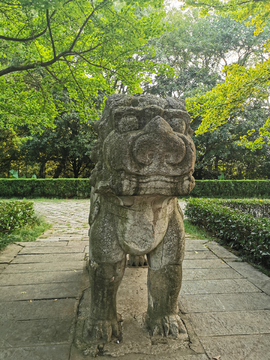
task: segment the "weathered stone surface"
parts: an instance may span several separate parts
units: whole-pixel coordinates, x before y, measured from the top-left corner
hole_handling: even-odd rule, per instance
[[[80,283],[76,282],[70,283],[61,283],[47,284],[31,285],[9,286],[0,286],[1,301],[26,300],[45,299],[70,298],[71,297],[75,298],[79,295]]]
[[[14,259],[12,263],[14,264],[18,264],[43,263],[56,263],[60,262],[77,261],[83,261],[85,256],[84,253],[72,253],[70,254],[40,254],[34,255],[36,254],[30,255],[19,255]]]
[[[32,242],[19,242],[15,244],[19,244],[22,248],[27,247],[27,248],[36,247],[58,247],[63,248],[67,246],[68,242],[69,241],[63,241],[59,242],[58,240],[53,238],[48,238],[51,239],[55,239],[49,242],[43,242],[38,239],[36,241]]]
[[[270,310],[270,301],[269,296],[263,293],[248,293],[218,294],[214,294],[202,295],[183,295],[179,297],[179,302],[181,310],[187,313],[197,312],[202,313],[224,311],[228,312],[231,311],[261,310]]]
[[[230,293],[253,292],[259,292],[261,291],[246,279],[224,279],[222,280],[200,280],[186,281],[184,280],[182,284],[181,295],[197,294],[220,293]]]
[[[48,246],[44,247],[45,246],[39,246],[41,247],[35,246],[37,247],[29,247],[23,248],[20,253],[20,257],[22,255],[34,255],[39,254],[37,255],[44,254],[60,254],[81,253],[85,250],[85,246],[69,246],[61,247],[51,246],[53,247]]]
[[[26,321],[14,321],[2,323],[0,321],[0,348],[8,347],[21,346],[37,345],[54,344],[59,344],[68,343],[71,339],[71,331],[74,325],[73,323],[73,319],[64,319],[58,318],[56,319],[42,319]]]
[[[220,259],[210,259],[200,260],[202,259],[197,260],[189,259],[189,260],[184,259],[183,264],[183,268],[197,268],[201,269],[218,268],[223,269],[228,268],[226,269],[230,268],[225,262]]]
[[[69,360],[70,345],[49,345],[47,346],[38,346],[20,347],[0,348],[0,360]]]
[[[11,262],[14,258],[22,249],[22,247],[16,244],[9,244],[4,250],[0,252],[0,264],[7,264]]]
[[[250,265],[244,262],[228,262],[229,265],[239,273],[243,276],[249,279],[250,283],[251,282],[261,290],[267,294],[270,295],[270,278],[256,269]]]
[[[207,241],[205,240],[196,240],[188,238],[186,234],[185,239],[185,250],[188,251],[195,251],[204,250],[208,250],[206,245],[207,243]]]
[[[76,310],[76,300],[72,298],[72,299],[45,300],[29,301],[20,301],[0,302],[0,307],[1,321],[2,323],[17,320],[15,321],[28,320],[47,319],[51,318],[55,319],[57,318],[74,319],[75,314]]]
[[[206,243],[207,248],[209,248],[214,254],[223,259],[237,259],[237,256],[235,255],[231,252],[227,250],[223,247],[221,246],[217,243],[213,241]]]
[[[221,268],[223,269],[215,268],[206,268],[208,269],[202,268],[203,269],[197,268],[184,268],[183,271],[183,278],[185,281],[188,280],[210,280],[231,279],[242,278],[243,276],[229,267],[225,268]]]
[[[60,262],[56,262],[48,264],[49,263],[32,263],[28,264],[20,263],[15,264],[12,263],[6,267],[6,268],[2,273],[2,274],[13,273],[20,273],[33,272],[31,273],[47,271],[48,272],[62,271],[73,270],[82,270],[85,266],[85,262],[83,261],[77,261],[77,262],[70,260],[71,261]]]
[[[37,284],[56,283],[79,282],[82,274],[82,270],[53,272],[45,272],[29,273],[26,277],[24,273],[6,273],[1,277],[0,282],[0,286],[9,285],[21,285],[25,284],[28,285]]]
[[[5,264],[0,264],[0,273],[5,269],[7,265]]]
[[[192,251],[186,251],[185,254],[185,260],[189,260],[206,259],[216,259],[216,255],[215,255],[211,252],[208,250],[197,250],[199,251],[194,250]]]
[[[268,334],[256,335],[251,335],[240,336],[204,337],[201,338],[202,343],[210,359],[211,359],[215,356],[221,356],[219,360],[237,360],[235,359],[244,360],[270,360],[270,335]]]
[[[244,311],[224,312],[194,313],[188,314],[188,318],[191,320],[193,327],[195,331],[198,336],[206,336],[229,335],[236,335],[268,333],[270,334],[270,310],[259,310],[255,311]]]
[[[205,354],[187,355],[180,354],[176,352],[172,353],[170,353],[166,355],[153,355],[146,354],[148,355],[138,353],[136,354],[126,354],[122,356],[113,357],[104,355],[103,353],[102,358],[104,360],[111,360],[112,358],[122,360],[177,360],[208,360],[208,358]],[[72,346],[70,360],[85,360],[92,359],[92,356],[86,356],[82,354],[79,350]]]
[[[195,159],[195,148],[191,138],[190,119],[183,102],[170,98],[163,99],[149,95],[143,96],[113,95],[106,100],[106,105],[101,118],[96,125],[98,139],[91,152],[91,159],[96,165],[90,176],[91,192],[91,201],[89,221],[90,227],[89,268],[90,290],[91,296],[89,317],[85,326],[84,337],[93,340],[101,339],[105,342],[121,337],[116,308],[116,294],[124,273],[126,254],[133,256],[141,256],[147,254],[149,266],[148,271],[148,304],[146,323],[152,334],[177,337],[186,331],[178,313],[178,295],[181,287],[182,267],[184,252],[184,235],[183,215],[178,202],[177,196],[187,195],[194,186],[193,174]],[[213,257],[208,251],[202,257]]]

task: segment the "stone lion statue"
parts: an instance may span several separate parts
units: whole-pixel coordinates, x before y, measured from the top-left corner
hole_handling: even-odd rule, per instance
[[[89,221],[90,227],[89,271],[91,299],[89,319],[85,331],[91,339],[109,341],[120,336],[119,318],[116,308],[116,299],[117,291],[125,270],[126,255],[139,256],[146,255],[149,263],[148,276],[148,306],[145,323],[152,335],[176,336],[185,329],[178,314],[178,300],[182,276],[182,262],[184,254],[184,235],[183,215],[176,197],[189,194],[195,183],[192,176],[195,160],[195,147],[191,138],[190,119],[183,102],[168,97],[164,99],[150,95],[141,96],[121,95],[113,95],[108,98],[101,118],[96,125],[98,137],[91,154],[92,161],[96,164],[90,178],[91,189],[91,201]]]

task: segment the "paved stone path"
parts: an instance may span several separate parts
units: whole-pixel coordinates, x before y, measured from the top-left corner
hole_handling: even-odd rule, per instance
[[[270,279],[220,246],[216,243],[187,237],[182,286],[179,301],[182,317],[188,330],[189,338],[185,340],[185,346],[180,346],[173,340],[166,343],[149,343],[146,336],[142,337],[138,325],[146,305],[146,268],[127,268],[119,291],[118,302],[119,312],[123,314],[126,334],[122,343],[109,345],[107,353],[117,359],[126,360],[205,360],[209,359],[232,360],[270,360]],[[36,242],[11,244],[0,255],[0,360],[75,360],[90,359],[86,352],[83,356],[72,344],[74,340],[76,327],[87,312],[87,291],[88,285],[85,258],[88,252],[87,223],[89,208],[89,200],[50,200],[46,201],[35,201],[36,210],[47,218],[52,224],[52,228],[45,232]],[[110,358],[104,352],[104,359]]]

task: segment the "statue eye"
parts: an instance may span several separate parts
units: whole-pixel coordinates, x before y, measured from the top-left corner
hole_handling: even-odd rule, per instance
[[[184,120],[179,118],[172,118],[166,121],[168,122],[168,123],[174,131],[180,133],[184,134],[186,129],[186,124]]]
[[[126,117],[122,117],[119,122],[118,125],[119,132],[121,133],[138,130],[139,129],[139,125],[137,117],[133,116],[124,116]]]

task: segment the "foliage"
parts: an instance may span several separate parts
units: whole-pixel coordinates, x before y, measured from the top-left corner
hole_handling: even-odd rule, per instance
[[[269,268],[270,266],[270,218],[255,218],[251,215],[225,206],[218,203],[213,199],[189,199],[188,203],[185,210],[185,214],[191,222],[211,232],[216,237],[220,239],[232,248],[236,249],[247,258],[256,263],[261,264]]]
[[[198,94],[204,93],[212,89],[217,83],[221,83],[225,78],[225,74],[222,74],[221,70],[224,65],[228,65],[235,63],[241,66],[252,63],[261,59],[264,55],[264,45],[267,40],[269,34],[269,30],[261,34],[257,38],[253,35],[255,28],[254,26],[247,27],[243,24],[237,22],[225,17],[214,14],[201,18],[197,10],[183,12],[175,10],[168,13],[164,21],[168,23],[166,32],[157,38],[150,41],[151,46],[155,47],[155,53],[151,60],[158,64],[169,65],[174,69],[175,73],[171,74],[158,75],[155,79],[154,83],[147,86],[145,91],[157,94],[176,96],[182,98],[192,97]]]
[[[216,14],[210,14],[206,17],[199,17],[198,9],[184,12],[174,10],[168,13],[165,20],[169,25],[167,31],[159,37],[151,41],[151,46],[155,47],[155,55],[150,59],[158,64],[169,65],[174,69],[174,74],[162,74],[155,77],[153,83],[146,84],[144,91],[149,93],[175,96],[179,98],[187,99],[186,104],[190,105],[190,98],[194,100],[194,106],[199,106],[198,97],[204,96],[216,86],[223,83],[226,78],[226,73],[221,71],[224,65],[248,66],[261,61],[265,58],[264,45],[270,34],[270,30],[267,26],[263,32],[254,37],[255,25],[247,28],[244,24]],[[217,179],[223,171],[226,179],[251,179],[266,178],[270,176],[270,167],[269,158],[270,146],[265,144],[259,149],[252,151],[239,142],[240,137],[251,129],[255,129],[254,133],[250,136],[250,140],[255,141],[257,132],[264,124],[269,114],[269,104],[262,99],[257,99],[231,115],[229,120],[213,132],[208,132],[198,135],[197,130],[201,127],[202,117],[192,113],[193,108],[188,109],[193,118],[192,127],[197,135],[194,139],[196,147],[197,158],[194,175],[196,179]]]
[[[197,226],[193,224],[191,224],[191,222],[186,219],[184,219],[184,223],[185,231],[186,234],[190,234],[188,235],[193,238],[205,240],[209,240],[209,234],[205,231]]]
[[[144,62],[140,60],[145,51],[153,51],[144,46],[151,37],[156,36],[163,31],[163,26],[158,26],[164,12],[157,10],[163,5],[161,0],[122,1],[102,0],[87,1],[83,0],[40,0],[36,1],[16,0],[4,1],[0,2],[0,86],[1,90],[0,101],[0,128],[12,129],[22,125],[35,126],[34,131],[38,131],[38,125],[53,126],[53,121],[63,109],[77,111],[82,119],[91,115],[94,119],[97,115],[96,104],[99,90],[108,95],[120,87],[135,93],[141,92],[140,86],[141,80],[147,76],[147,72],[157,71],[149,60]],[[64,89],[72,100],[65,104],[60,101],[56,104],[54,94],[63,92]]]
[[[16,229],[12,232],[8,234],[6,233],[0,235],[0,251],[2,250],[8,245],[15,242],[26,242],[35,241],[45,230],[49,229],[51,225],[47,223],[41,219],[35,217],[34,221],[30,224],[28,224],[22,227],[23,228]]]
[[[35,134],[20,146],[20,150],[25,156],[25,162],[29,164],[34,164],[39,165],[38,178],[45,178],[46,173],[54,178],[63,177],[68,178],[89,177],[91,170],[94,166],[90,159],[90,154],[93,142],[95,138],[95,133],[93,129],[93,122],[90,120],[82,122],[77,112],[71,111],[72,112],[60,114],[62,115],[54,121],[55,129],[46,128],[41,134]],[[53,163],[54,167],[49,173],[49,163]]]
[[[5,198],[10,198],[14,197],[23,198],[35,198],[39,197],[52,198],[62,198],[85,197],[90,197],[90,192],[91,188],[88,179],[36,179],[0,179],[0,197]]]
[[[222,198],[270,198],[270,180],[225,180],[221,181],[217,180],[196,180],[196,184],[190,195],[192,197],[199,197]]]
[[[34,221],[34,210],[32,202],[24,201],[0,201],[0,233],[9,233],[16,229],[20,228],[25,225]]]
[[[215,200],[217,204],[219,204],[227,206],[233,209],[237,209],[248,214],[250,214],[255,217],[266,217],[270,218],[270,200],[254,199],[235,199],[225,200],[219,199],[221,200]]]
[[[255,101],[262,100],[267,103],[269,96],[269,88],[270,82],[269,73],[270,69],[269,50],[270,36],[265,42],[265,51],[266,55],[258,61],[252,64],[239,64],[223,67],[227,77],[222,84],[218,84],[214,89],[204,94],[200,94],[187,100],[187,106],[192,111],[194,116],[200,116],[203,118],[202,123],[196,133],[201,134],[207,131],[213,131],[219,126],[225,123],[238,111],[244,110],[246,106]],[[268,0],[249,0],[243,2],[239,0],[230,0],[225,2],[218,0],[203,0],[201,3],[196,0],[186,0],[184,4],[201,8],[201,14],[206,15],[214,9],[217,13],[229,16],[238,21],[245,21],[247,26],[256,24],[254,35],[258,36],[261,32],[269,30],[269,20],[270,9]],[[270,119],[268,118],[263,125],[259,128],[254,141],[248,137],[254,133],[256,129],[250,128],[246,135],[242,136],[242,144],[253,149],[260,148],[265,142],[270,143]]]
[[[217,179],[223,172],[226,179],[266,179],[270,177],[270,145],[264,144],[261,149],[247,149],[244,145],[239,143],[240,136],[253,126],[257,131],[263,125],[268,113],[267,109],[263,109],[261,102],[256,102],[246,108],[241,114],[239,113],[213,132],[209,132],[199,135],[194,138],[194,142],[196,147],[197,160],[195,166],[195,173],[194,175],[196,179]],[[201,123],[200,117],[194,119],[192,126],[194,130],[198,129]],[[256,138],[253,134],[252,139],[255,140]]]

